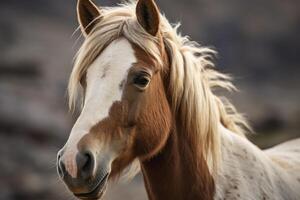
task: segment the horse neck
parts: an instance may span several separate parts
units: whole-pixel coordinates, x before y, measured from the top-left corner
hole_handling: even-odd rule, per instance
[[[166,200],[170,199],[174,200],[185,199],[203,199],[208,200],[213,199],[214,193],[214,181],[208,170],[205,160],[198,154],[196,149],[193,149],[193,146],[186,137],[186,134],[178,131],[179,130],[173,130],[170,134],[169,138],[165,146],[158,155],[157,155],[149,160],[141,162],[141,167],[149,199],[154,200],[158,200],[162,199]]]
[[[285,171],[277,166],[266,153],[257,147],[244,137],[231,132],[220,124],[219,133],[221,140],[221,159],[218,171],[214,173],[214,177],[211,176],[207,166],[205,160],[198,156],[196,151],[190,148],[188,140],[182,136],[187,135],[173,130],[165,146],[160,153],[151,159],[141,163],[141,167],[149,199],[154,200],[179,200],[183,199],[192,200],[197,199],[201,200],[222,199],[240,199],[244,197],[252,197],[252,199],[261,199],[270,196],[276,196],[280,199],[285,199],[282,194],[288,196],[296,193],[289,187],[296,184],[289,184]],[[286,191],[282,191],[283,187]],[[287,199],[293,199],[292,197]]]

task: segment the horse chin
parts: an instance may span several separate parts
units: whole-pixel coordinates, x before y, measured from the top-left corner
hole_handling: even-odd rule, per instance
[[[76,197],[82,200],[101,200],[104,195],[106,191],[108,182],[109,174],[107,174],[102,180],[97,183],[94,189],[87,193],[74,194]]]

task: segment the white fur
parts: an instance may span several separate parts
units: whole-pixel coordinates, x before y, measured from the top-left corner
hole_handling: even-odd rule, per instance
[[[234,199],[257,200],[300,200],[300,139],[288,142],[275,147],[269,150],[263,151],[258,148],[245,138],[233,133],[222,126],[220,128],[222,148],[222,159],[218,173],[215,178],[216,186],[216,194],[215,199]]]
[[[246,132],[243,128],[249,128],[245,119],[238,113],[233,105],[212,93],[212,88],[223,88],[229,90],[235,90],[231,82],[231,78],[212,69],[213,64],[209,58],[214,51],[198,45],[177,33],[178,26],[172,27],[166,18],[161,14],[160,27],[165,46],[169,49],[171,63],[170,80],[170,89],[173,94],[170,99],[175,109],[182,105],[187,105],[180,113],[186,115],[186,127],[193,125],[194,132],[200,142],[207,141],[211,144],[209,149],[202,149],[203,155],[217,163],[220,162],[220,168],[217,172],[215,179],[217,191],[215,199],[243,199],[247,200],[274,199],[300,199],[300,184],[297,180],[299,172],[299,148],[292,154],[279,148],[264,152],[259,149],[242,136]],[[148,34],[144,34],[144,30],[136,22],[136,1],[129,1],[133,3],[123,4],[119,7],[103,8],[104,17],[101,22],[96,24],[94,30],[87,39],[79,51],[69,83],[69,94],[71,108],[76,100],[77,94],[78,79],[96,56],[105,46],[112,39],[122,35],[131,40],[159,63],[163,63],[156,39]],[[291,161],[292,168],[288,171],[272,158],[273,154],[284,160],[284,155],[289,154],[295,156]],[[219,129],[218,124],[220,118],[231,131],[224,128]],[[300,146],[299,140],[292,146]]]
[[[109,110],[112,105],[115,101],[121,100],[122,92],[119,87],[122,81],[127,78],[129,68],[136,62],[134,51],[130,43],[125,38],[120,38],[109,45],[96,59],[88,69],[86,78],[87,84],[84,106],[80,115],[72,129],[70,136],[64,148],[65,151],[62,159],[65,163],[66,169],[70,175],[74,178],[77,176],[76,154],[78,153],[77,145],[81,138],[88,134],[91,128],[96,124],[108,116]]]

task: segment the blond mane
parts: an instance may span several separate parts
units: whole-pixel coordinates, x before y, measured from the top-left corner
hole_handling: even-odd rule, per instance
[[[172,26],[162,14],[161,16],[160,32],[166,47],[168,51],[171,63],[170,70],[170,89],[173,112],[178,115],[183,123],[184,128],[187,135],[198,147],[206,160],[215,166],[219,159],[220,145],[220,136],[218,133],[219,124],[222,123],[225,127],[238,134],[243,135],[249,128],[248,124],[242,115],[238,113],[234,107],[229,101],[214,94],[213,91],[216,88],[222,88],[230,91],[235,89],[231,82],[231,78],[227,75],[215,71],[214,66],[211,59],[215,52],[209,48],[201,47],[198,43],[190,41],[188,37],[184,37],[179,34],[177,30],[180,25]],[[114,40],[122,36],[126,38],[133,43],[140,47],[157,61],[163,68],[163,63],[158,39],[146,33],[142,27],[138,24],[135,14],[135,3],[126,3],[112,8],[100,8],[103,14],[101,18],[84,42],[77,54],[74,67],[70,77],[68,90],[69,94],[69,104],[72,109],[75,104],[81,87],[80,81],[85,72],[90,65],[106,46],[107,46]]]

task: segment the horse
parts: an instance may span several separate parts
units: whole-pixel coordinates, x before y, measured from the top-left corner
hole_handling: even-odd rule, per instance
[[[126,174],[131,166],[138,164],[142,173],[148,197],[152,200],[210,200],[214,199],[279,200],[300,200],[300,139],[296,139],[262,151],[247,139],[246,134],[252,131],[246,120],[227,99],[216,94],[216,89],[235,91],[231,76],[217,71],[213,62],[215,51],[201,45],[178,33],[178,25],[171,25],[153,0],[139,0],[135,2],[126,2],[115,7],[98,7],[90,0],[78,0],[77,10],[80,27],[85,39],[76,57],[73,69],[70,76],[68,88],[70,110],[80,107],[81,112],[71,131],[69,138],[63,148],[58,152],[57,161],[58,174],[72,193],[79,199],[99,199],[103,197],[109,182],[117,179]]]

